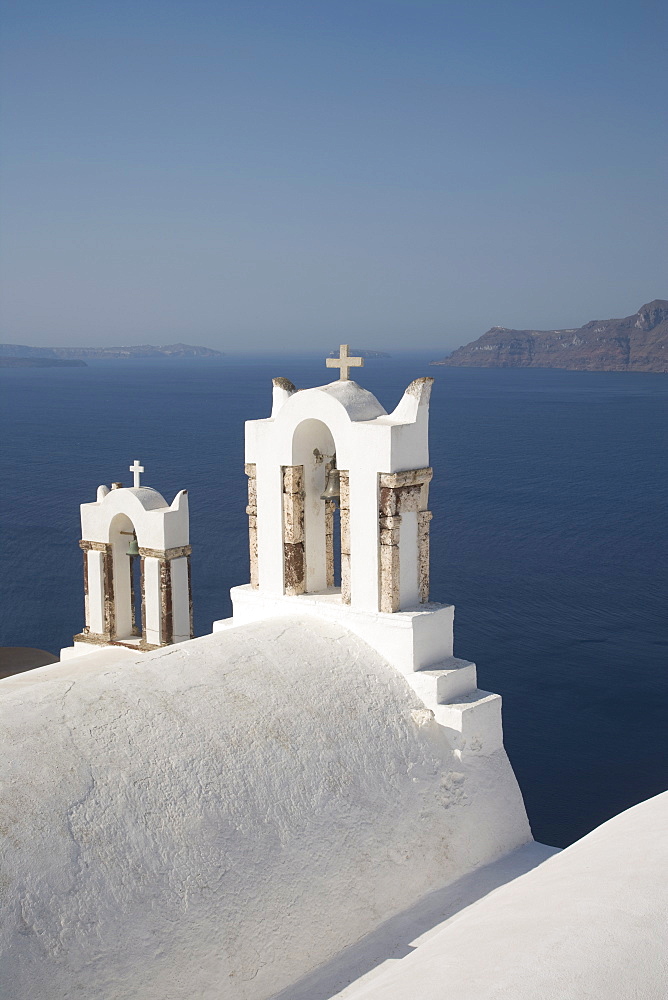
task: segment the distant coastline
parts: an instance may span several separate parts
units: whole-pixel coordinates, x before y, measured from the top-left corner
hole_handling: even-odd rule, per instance
[[[381,351],[363,349],[351,347],[349,351],[350,356],[362,357],[364,359],[371,359],[390,358],[391,354]],[[330,351],[328,357],[333,358],[339,356],[339,349]]]
[[[45,357],[6,357],[0,356],[0,368],[26,368],[77,367],[88,367],[85,361],[78,359],[64,359]]]
[[[223,352],[204,347],[180,344],[159,347],[148,345],[128,346],[104,348],[63,348],[59,347],[43,348],[12,344],[0,344],[0,363],[5,359],[13,359],[27,361],[34,359],[48,360],[77,361],[104,359],[167,358],[219,358],[224,356]],[[23,365],[9,365],[14,367]]]
[[[615,371],[657,373],[668,373],[668,300],[655,300],[640,307],[637,313],[622,319],[593,320],[578,328],[544,331],[511,329],[503,327],[493,327],[475,341],[459,348],[440,360],[432,361],[432,365],[471,367],[512,367],[555,368],[580,371]]]

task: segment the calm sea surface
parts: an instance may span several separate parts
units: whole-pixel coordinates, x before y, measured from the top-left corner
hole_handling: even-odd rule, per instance
[[[414,355],[368,362],[359,379],[390,411],[411,379],[426,373],[435,377],[431,416],[432,510],[432,598],[456,604],[456,654],[477,661],[481,687],[503,694],[505,742],[523,792],[536,839],[565,846],[615,813],[668,787],[668,642],[665,629],[668,574],[666,522],[668,376],[517,370],[427,368],[427,358]],[[28,645],[58,651],[83,624],[79,503],[94,500],[98,484],[119,480],[130,486],[129,464],[137,456],[148,470],[142,481],[171,499],[179,488],[189,488],[196,633],[208,633],[213,620],[230,614],[229,587],[248,581],[243,420],[269,415],[272,376],[285,375],[302,387],[330,381],[322,359],[257,360],[97,362],[86,368],[1,370],[0,379],[3,444],[0,645]]]

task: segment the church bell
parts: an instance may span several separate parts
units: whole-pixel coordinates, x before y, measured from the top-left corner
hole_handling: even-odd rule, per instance
[[[134,556],[139,556],[139,549],[136,534],[133,534],[133,536],[129,543],[129,546],[126,554],[131,557]]]
[[[338,469],[334,468],[328,470],[324,491],[321,495],[320,499],[327,501],[329,500],[338,503],[340,499],[340,473]]]

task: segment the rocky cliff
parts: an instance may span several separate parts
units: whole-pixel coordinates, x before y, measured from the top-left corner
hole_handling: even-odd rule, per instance
[[[510,329],[502,327],[493,327],[477,340],[454,351],[452,355],[431,364],[444,365],[482,367],[532,367],[608,371],[668,372],[668,300],[654,300],[640,308],[636,314],[622,319],[594,320],[577,329],[543,331]]]

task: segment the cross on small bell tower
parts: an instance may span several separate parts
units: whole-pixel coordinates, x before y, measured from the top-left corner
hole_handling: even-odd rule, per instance
[[[129,466],[129,471],[133,472],[134,479],[133,488],[140,488],[140,474],[144,472],[144,467],[139,464],[139,460],[135,459],[133,465]]]

